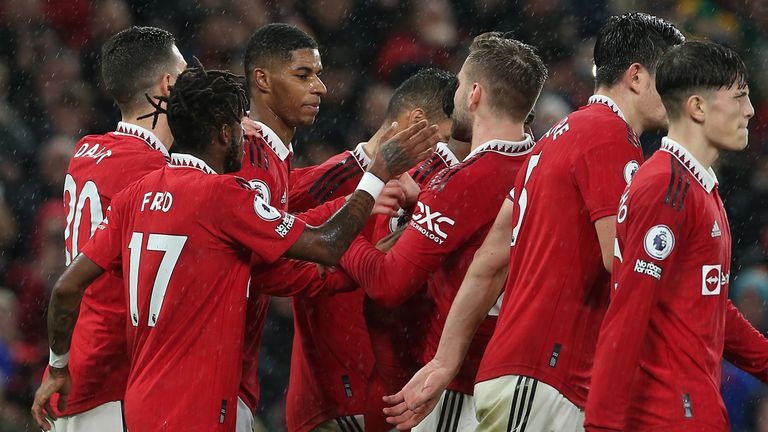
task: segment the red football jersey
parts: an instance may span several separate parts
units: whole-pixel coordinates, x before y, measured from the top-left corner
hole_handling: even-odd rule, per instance
[[[261,192],[264,200],[276,209],[287,210],[289,176],[291,171],[292,147],[290,143],[286,146],[273,130],[263,123],[257,122],[261,129],[261,137],[250,135],[244,136],[244,156],[241,170],[233,174],[248,181],[251,187]],[[258,405],[260,389],[259,385],[258,366],[262,337],[269,304],[269,297],[254,290],[249,296],[246,317],[245,342],[243,360],[243,376],[239,396],[254,414]],[[267,270],[258,264],[259,259],[256,258],[254,271],[258,273]]]
[[[67,265],[80,252],[103,219],[114,195],[143,176],[164,166],[169,156],[166,149],[153,133],[137,125],[120,122],[115,132],[86,136],[78,142],[65,179],[64,204],[67,216],[65,234]],[[107,402],[123,399],[129,367],[126,348],[125,300],[122,294],[122,280],[106,273],[89,286],[83,297],[78,320],[72,337],[69,369],[73,380],[66,410],[62,413],[57,411],[58,398],[55,394],[52,404],[58,415],[70,415],[89,410]]]
[[[364,314],[375,358],[375,366],[369,386],[365,416],[366,429],[372,429],[375,423],[379,430],[390,430],[391,426],[386,421],[382,409],[387,406],[382,400],[382,396],[396,393],[404,386],[421,365],[421,352],[428,327],[433,304],[424,289],[409,299],[403,304],[393,308],[384,307],[366,296],[364,304]],[[444,169],[461,163],[445,143],[438,143],[433,155],[408,172],[421,188],[425,189],[433,177]],[[375,243],[409,220],[406,216],[393,217],[377,216],[371,243]]]
[[[768,376],[768,341],[748,324],[728,299],[731,253],[731,236],[727,216],[718,192],[714,172],[706,169],[680,144],[664,137],[661,149],[640,169],[621,199],[617,219],[617,239],[613,269],[611,303],[602,325],[595,358],[595,366],[586,412],[586,426],[600,429],[635,431],[658,430],[728,430],[727,413],[720,394],[720,373],[726,333],[741,340],[741,347],[736,349],[737,364],[766,380]]]
[[[511,187],[516,173],[535,144],[530,137],[523,142],[490,141],[475,149],[462,163],[443,171],[432,179],[427,189],[421,193],[411,222],[394,247],[386,254],[380,252],[367,241],[356,239],[340,263],[354,281],[358,282],[373,299],[389,307],[401,304],[421,289],[426,281],[429,296],[436,305],[431,315],[422,361],[430,360],[435,353],[446,317],[474,254],[483,241],[507,193]],[[480,327],[461,370],[448,388],[472,395],[476,370],[486,344],[493,331],[496,317],[489,317]],[[499,171],[509,175],[499,176]]]
[[[144,431],[177,430],[234,431],[237,392],[240,385],[245,321],[246,296],[252,261],[257,257],[264,263],[274,262],[294,243],[304,229],[305,223],[268,205],[257,191],[240,178],[216,175],[204,162],[191,155],[173,154],[169,165],[145,177],[116,196],[107,217],[83,252],[102,268],[122,270],[128,306],[130,371],[125,397],[126,420],[129,430]]]
[[[539,142],[515,181],[512,243],[510,253],[509,272],[496,331],[488,346],[477,376],[478,382],[506,375],[521,375],[531,377],[551,385],[582,410],[586,401],[598,331],[608,303],[610,275],[605,269],[594,224],[596,220],[616,214],[620,195],[643,159],[638,139],[615,104],[606,96],[592,96],[588,104],[556,124]]]
[[[286,422],[289,431],[308,431],[325,421],[338,417],[361,414],[364,410],[368,379],[373,363],[372,351],[362,312],[363,291],[357,290],[330,296],[298,296],[293,298],[294,332],[289,384],[286,399]],[[301,212],[332,199],[345,196],[353,192],[371,161],[362,149],[362,142],[353,150],[343,152],[314,167],[304,170],[297,176],[292,175],[289,196],[290,212]]]

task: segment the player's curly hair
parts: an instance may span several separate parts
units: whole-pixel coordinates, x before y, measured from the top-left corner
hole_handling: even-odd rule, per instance
[[[204,154],[212,139],[222,126],[234,123],[239,124],[246,112],[247,100],[242,77],[226,71],[214,70],[206,70],[198,61],[197,66],[186,70],[180,74],[175,83],[170,89],[169,97],[158,97],[159,103],[150,102],[156,107],[156,111],[148,115],[157,115],[163,112],[167,113],[169,127],[180,151],[196,154]],[[161,107],[162,102],[166,102],[166,108]]]

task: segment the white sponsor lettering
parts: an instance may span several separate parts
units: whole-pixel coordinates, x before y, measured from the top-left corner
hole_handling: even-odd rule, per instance
[[[286,236],[294,224],[295,220],[294,216],[286,213],[281,224],[278,225],[275,229],[276,233],[282,237]]]
[[[653,263],[638,259],[634,266],[634,271],[638,273],[647,275],[659,280],[662,274],[663,270],[661,267]]]
[[[432,239],[436,234],[436,238],[446,239],[448,234],[443,231],[442,226],[446,225],[455,226],[455,221],[448,217],[437,211],[433,211],[429,206],[419,201],[417,204],[417,210],[414,214],[411,224],[424,235]],[[444,242],[434,239],[437,243],[441,244]]]

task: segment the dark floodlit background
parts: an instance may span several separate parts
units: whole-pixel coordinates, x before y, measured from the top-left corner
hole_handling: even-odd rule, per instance
[[[300,132],[294,142],[299,164],[314,164],[363,140],[378,128],[393,87],[421,67],[431,65],[457,72],[473,35],[490,30],[510,31],[519,39],[537,47],[551,73],[536,109],[535,135],[540,136],[557,120],[585,102],[593,90],[591,53],[597,28],[611,15],[635,9],[673,20],[687,35],[708,38],[738,49],[749,66],[752,100],[757,113],[751,124],[750,146],[743,153],[723,155],[718,167],[721,191],[725,197],[734,236],[734,270],[731,276],[731,297],[752,323],[763,332],[768,331],[768,156],[768,3],[764,0],[335,0],[162,0],[0,0],[0,432],[27,430],[29,406],[48,356],[44,315],[52,284],[64,268],[64,211],[61,201],[65,173],[75,142],[85,134],[112,131],[120,115],[101,86],[98,70],[100,45],[114,33],[131,25],[155,25],[173,32],[188,63],[194,54],[209,68],[223,68],[242,73],[242,52],[249,35],[260,26],[275,21],[294,23],[314,35],[320,44],[328,92],[314,127]],[[263,347],[262,372],[263,378],[261,418],[269,431],[282,429],[282,397],[287,380],[292,329],[289,302],[275,300]],[[724,365],[723,389],[735,431],[768,431],[768,401],[766,388],[734,368]],[[658,147],[659,135],[648,134],[643,138],[649,152]]]

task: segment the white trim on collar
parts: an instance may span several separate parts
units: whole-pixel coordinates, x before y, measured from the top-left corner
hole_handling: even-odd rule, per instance
[[[352,155],[356,158],[357,162],[363,171],[366,171],[371,162],[371,158],[367,155],[363,147],[368,142],[361,142],[354,149],[349,151]]]
[[[204,172],[208,174],[217,174],[214,170],[209,167],[204,161],[190,154],[176,153],[171,154],[171,160],[169,163],[169,167],[180,168],[192,168],[197,169]]]
[[[120,121],[117,126],[117,128],[114,133],[120,135],[131,135],[143,140],[153,149],[161,152],[167,160],[171,158],[167,149],[159,139],[150,131],[140,126],[130,123]]]
[[[491,140],[483,144],[472,151],[467,156],[464,161],[468,160],[475,155],[481,152],[487,151],[491,151],[508,154],[515,155],[525,154],[529,152],[533,149],[535,142],[530,135],[525,134],[525,140],[517,142],[500,140]]]
[[[452,152],[445,142],[438,142],[435,149],[435,153],[445,162],[448,167],[454,166],[460,162],[453,152]]]
[[[287,147],[274,131],[262,122],[256,121],[256,123],[260,126],[262,135],[265,141],[275,153],[281,161],[285,161],[293,151],[292,144],[289,144]]]
[[[602,104],[607,106],[623,120],[627,122],[625,115],[612,99],[610,97],[603,95],[598,95],[596,94],[591,96],[588,100],[588,104]]]
[[[667,137],[663,137],[661,143],[661,150],[670,153],[683,164],[704,189],[709,193],[718,182],[715,174],[711,167],[707,169],[684,147],[675,141]]]

